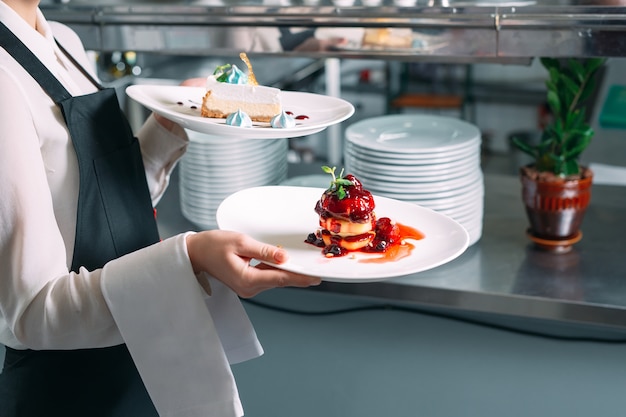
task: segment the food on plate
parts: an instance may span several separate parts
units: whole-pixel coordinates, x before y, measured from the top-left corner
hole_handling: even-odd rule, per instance
[[[217,67],[213,75],[207,77],[206,93],[202,100],[201,115],[208,118],[226,118],[231,114],[240,110],[248,115],[252,121],[263,122],[270,122],[273,117],[281,113],[282,109],[281,102],[281,89],[259,85],[246,55],[243,52],[240,56],[249,69],[247,74],[240,70],[236,65],[227,64]]]
[[[246,127],[252,127],[252,121],[248,115],[244,111],[243,113],[240,109],[235,112],[228,115],[226,119],[226,124],[231,126]]]
[[[272,128],[292,128],[296,126],[296,120],[293,115],[283,110],[280,114],[277,115],[272,118],[270,123]]]
[[[351,252],[365,252],[384,253],[393,248],[398,249],[401,245],[408,249],[413,248],[404,241],[408,238],[419,239],[425,237],[419,231],[399,224],[387,217],[377,218],[375,211],[375,202],[373,196],[354,175],[350,174],[343,176],[343,169],[337,178],[335,174],[335,168],[324,166],[323,170],[333,176],[329,188],[323,192],[314,209],[319,217],[319,229],[314,233],[308,235],[306,242],[322,248],[322,253],[327,257],[334,257],[343,256]],[[395,249],[394,254],[394,260],[406,255],[409,251],[404,251],[402,255]]]
[[[413,34],[411,28],[366,28],[364,32],[362,43],[363,46],[386,48],[411,48],[413,41]]]
[[[342,178],[343,170],[338,179],[335,175],[335,168],[324,167],[325,172],[332,174],[332,181],[330,186],[316,203],[315,210],[319,217],[319,235],[324,245],[324,252],[333,256],[343,255],[345,251],[353,251],[361,249],[370,244],[375,236],[374,230],[376,223],[375,206],[373,197],[369,191],[365,190],[359,180],[350,174]]]

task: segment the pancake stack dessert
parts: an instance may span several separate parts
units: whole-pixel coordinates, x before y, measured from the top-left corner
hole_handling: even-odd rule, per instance
[[[208,118],[226,118],[231,114],[239,112],[248,116],[252,121],[261,122],[269,122],[277,115],[281,114],[281,89],[259,85],[254,74],[250,62],[245,53],[241,53],[240,57],[246,65],[248,70],[247,74],[240,70],[236,65],[227,64],[217,67],[213,75],[207,77],[206,93],[202,100],[201,115]]]
[[[400,244],[402,239],[400,227],[388,217],[377,218],[375,212],[375,203],[374,198],[370,192],[363,188],[362,184],[355,176],[350,174],[343,176],[343,170],[337,178],[335,174],[335,168],[324,166],[322,170],[332,175],[332,180],[329,188],[325,190],[316,204],[314,210],[319,216],[319,229],[307,237],[306,242],[322,248],[323,254],[327,257],[343,256],[351,252],[385,252],[395,244]]]

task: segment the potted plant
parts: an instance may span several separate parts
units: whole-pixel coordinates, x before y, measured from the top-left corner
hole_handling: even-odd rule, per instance
[[[530,225],[528,232],[529,237],[541,247],[554,251],[568,251],[572,245],[581,239],[580,225],[591,197],[591,189],[593,174],[589,168],[580,164],[580,156],[590,143],[594,134],[587,117],[588,100],[596,90],[596,75],[605,62],[605,58],[570,59],[563,61],[550,58],[541,58],[542,65],[550,75],[546,82],[547,92],[547,102],[551,115],[551,120],[544,126],[539,144],[531,144],[518,138],[512,138],[513,145],[532,157],[534,162],[519,169],[522,183],[522,195]]]

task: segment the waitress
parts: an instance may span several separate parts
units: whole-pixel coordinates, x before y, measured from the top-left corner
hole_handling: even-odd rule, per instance
[[[2,417],[47,417],[242,416],[243,412],[230,366],[263,353],[239,299],[276,286],[306,286],[318,284],[320,280],[262,266],[250,267],[250,258],[280,263],[288,259],[285,251],[237,233],[216,230],[186,233],[159,241],[153,208],[167,187],[170,173],[188,145],[183,128],[165,119],[152,115],[135,137],[130,131],[113,90],[100,87],[79,38],[67,27],[44,19],[37,0],[1,0],[0,5],[0,205],[0,342],[7,347],[4,368],[0,377],[0,410]]]

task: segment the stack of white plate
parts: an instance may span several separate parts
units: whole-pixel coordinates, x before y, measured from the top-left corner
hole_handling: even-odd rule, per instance
[[[365,119],[346,128],[345,164],[346,173],[351,173],[361,180],[364,186],[374,194],[415,203],[447,215],[465,227],[470,236],[470,244],[477,242],[482,234],[484,195],[484,184],[480,161],[481,134],[478,128],[471,124],[454,118],[415,114],[404,114]]]
[[[217,227],[215,217],[218,206],[226,197],[235,192],[250,187],[279,184],[286,179],[288,164],[287,160],[288,146],[287,139],[241,139],[213,136],[188,130],[190,142],[186,153],[180,162],[180,192],[181,210],[184,217],[202,229],[213,229]]]

